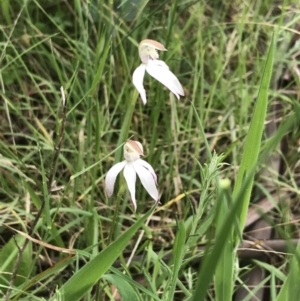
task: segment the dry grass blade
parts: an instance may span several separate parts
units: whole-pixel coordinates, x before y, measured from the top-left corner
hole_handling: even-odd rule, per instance
[[[21,235],[27,239],[28,240],[46,248],[50,249],[63,253],[71,254],[72,255],[76,254],[76,251],[70,249],[62,248],[55,246],[34,238],[30,236],[26,233],[13,228],[6,224],[4,224],[4,226]]]

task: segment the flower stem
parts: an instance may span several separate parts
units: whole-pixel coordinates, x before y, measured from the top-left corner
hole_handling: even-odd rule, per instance
[[[137,99],[138,99],[138,92],[135,88],[130,102],[129,103],[126,114],[121,131],[118,142],[118,146],[119,145],[125,142],[128,138],[129,129],[130,127],[133,114]],[[122,150],[120,147],[120,149],[116,151],[115,156],[114,164],[121,161],[122,157]]]
[[[122,197],[124,194],[126,190],[126,184],[125,180],[123,176],[121,176],[120,179],[120,187],[118,192],[117,197],[114,214],[110,231],[108,241],[107,247],[110,244],[113,238],[114,233],[116,224],[117,222],[119,211],[120,204]]]

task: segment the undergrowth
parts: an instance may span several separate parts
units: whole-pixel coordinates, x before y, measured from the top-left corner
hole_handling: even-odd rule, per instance
[[[195,300],[258,300],[257,291],[264,290],[263,300],[299,300],[299,265],[298,229],[299,209],[299,47],[299,6],[297,1],[286,0],[279,5],[273,1],[112,1],[92,0],[15,1],[1,0],[0,5],[0,119],[0,229],[1,233],[0,268],[0,300]],[[139,141],[144,147],[144,158],[154,169],[158,179],[159,203],[152,199],[138,180],[136,187],[137,211],[133,208],[129,193],[117,196],[120,178],[110,199],[105,192],[105,177],[109,169],[123,158],[123,146],[127,139]],[[132,73],[141,64],[137,47],[143,39],[153,39],[163,44],[168,51],[158,53],[183,85],[185,96],[178,100],[170,91],[146,73],[144,83],[147,94],[147,105],[143,104],[132,82]],[[266,221],[264,229],[273,230],[265,244],[274,239],[283,245],[267,247],[260,238],[254,239],[250,227],[253,219]],[[258,266],[264,275],[253,288],[245,279]],[[20,264],[14,276],[18,253],[27,238],[27,245],[20,256]],[[266,249],[272,252],[267,259],[257,254]],[[242,249],[249,240],[254,244]],[[267,199],[265,207],[258,202]],[[253,209],[259,203],[258,213]]]

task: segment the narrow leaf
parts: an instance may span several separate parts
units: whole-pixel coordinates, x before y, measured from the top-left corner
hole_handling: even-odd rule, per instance
[[[116,287],[119,294],[120,294],[121,298],[122,301],[137,301],[139,300],[137,295],[135,291],[131,285],[125,280],[121,277],[117,275],[109,274],[107,274],[102,277],[102,278],[108,281]]]
[[[179,272],[181,265],[182,267],[182,262],[184,254],[185,245],[186,237],[186,231],[185,226],[183,221],[182,220],[179,224],[179,229],[176,235],[173,251],[174,263],[174,265],[172,273],[171,283],[169,292],[168,296],[169,296],[168,300],[173,300],[177,282]]]
[[[155,206],[146,214],[105,249],[71,277],[58,291],[64,295],[64,301],[74,301],[78,300],[83,297],[102,276],[110,267],[119,256],[122,252],[132,237],[138,230],[151,214],[154,210]],[[54,300],[53,298],[50,300]]]
[[[244,149],[233,193],[233,198],[236,199],[236,197],[240,192],[246,178],[251,177],[250,181],[247,181],[248,185],[243,188],[244,192],[238,202],[242,203],[240,218],[240,228],[243,229],[246,220],[254,178],[254,174],[253,171],[257,165],[259,152],[261,147],[261,141],[264,128],[264,124],[267,110],[269,85],[272,73],[274,50],[275,49],[274,42],[274,35],[271,41],[267,58],[260,85],[260,87],[249,130],[247,135]],[[236,241],[237,243],[239,237],[237,235]]]
[[[13,270],[19,248],[24,244],[25,238],[18,234],[9,240],[0,251],[0,267],[1,271],[0,276],[0,285],[7,286],[11,277],[11,273]],[[32,258],[31,243],[29,242],[25,249],[23,253],[15,282],[15,286],[18,286],[25,282],[30,273],[32,265]]]
[[[276,301],[295,301],[299,300],[300,292],[300,284],[299,286],[300,280],[300,243],[299,243],[296,250],[295,254],[291,260],[290,271],[287,278],[282,287]]]
[[[233,291],[233,287],[234,279],[233,281],[234,267],[234,250],[233,237],[232,224],[230,224],[228,230],[228,239],[225,240],[223,247],[223,251],[218,261],[217,268],[216,268],[214,281],[215,283],[216,301],[231,300]],[[227,191],[225,189],[218,195],[218,207],[219,205],[217,220],[216,222],[217,226],[216,232],[218,236],[221,231],[223,231],[225,219],[230,209],[228,206],[227,201],[228,201],[225,196]]]
[[[268,101],[268,89],[271,77],[272,71],[274,51],[274,36],[271,43],[260,85],[259,93],[246,140],[245,147],[233,193],[233,206],[224,212],[222,218],[218,223],[218,229],[215,244],[210,253],[205,255],[201,267],[197,283],[192,301],[204,301],[214,273],[215,273],[218,266],[218,284],[222,285],[222,278],[229,282],[232,281],[234,256],[233,251],[233,247],[240,237],[240,230],[235,235],[235,239],[232,241],[232,228],[235,223],[236,213],[239,219],[239,226],[241,230],[243,229],[248,209],[254,176],[254,171],[257,164],[259,152],[261,147],[261,142]],[[231,299],[230,293],[232,289],[225,290],[224,286],[219,286],[218,298],[222,298],[221,293],[226,291],[226,298]],[[205,138],[206,148],[209,148]],[[205,132],[201,126],[201,133]],[[225,263],[227,257],[229,264]],[[226,270],[229,273],[226,275]]]

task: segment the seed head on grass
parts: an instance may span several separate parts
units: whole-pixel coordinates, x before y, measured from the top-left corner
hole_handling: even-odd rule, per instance
[[[144,76],[146,71],[153,77],[160,82],[170,90],[177,98],[179,101],[180,96],[184,96],[184,92],[182,86],[176,76],[170,71],[168,66],[162,60],[158,60],[159,56],[157,50],[164,51],[168,50],[160,43],[154,40],[147,39],[142,41],[139,45],[139,54],[142,64],[134,71],[133,76],[133,83],[140,95],[144,104],[146,104],[147,100],[146,96],[146,92],[144,88],[143,83]]]
[[[135,195],[136,173],[137,174],[142,184],[151,197],[157,202],[159,198],[157,187],[157,177],[151,165],[145,161],[139,158],[143,155],[143,148],[140,142],[131,140],[128,140],[124,146],[124,154],[125,160],[116,164],[110,168],[106,176],[105,181],[105,189],[109,198],[113,193],[114,187],[116,179],[119,173],[123,170],[123,174],[128,187],[133,205],[136,211],[137,206],[136,202]]]

